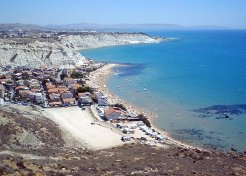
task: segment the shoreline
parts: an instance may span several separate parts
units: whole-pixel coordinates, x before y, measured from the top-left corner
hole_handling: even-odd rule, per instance
[[[151,44],[156,43],[167,42],[171,40],[168,38],[160,38],[162,39],[156,38],[152,38],[155,39],[155,42],[151,41],[141,41],[131,42],[123,44],[115,44],[102,46],[98,46],[84,47],[76,49],[74,51],[79,53],[80,55],[80,51],[93,49],[106,48],[110,47],[123,46],[135,45],[144,44]]]
[[[154,122],[155,120],[156,114],[134,104],[128,102],[124,99],[113,93],[112,92],[107,86],[108,79],[112,76],[114,72],[113,69],[117,67],[122,67],[127,65],[121,64],[105,64],[104,66],[95,71],[90,74],[90,80],[86,82],[88,85],[93,86],[97,86],[99,91],[104,93],[108,96],[108,100],[110,104],[121,103],[119,104],[124,104],[128,111],[128,112],[139,113],[137,114],[144,113],[147,115],[148,119],[151,124],[151,128],[154,129],[166,137],[170,143],[170,144],[174,145],[178,147],[182,147],[186,148],[204,150],[206,151],[206,149],[190,145],[177,140],[171,137],[169,133],[162,129],[160,129],[156,127]]]

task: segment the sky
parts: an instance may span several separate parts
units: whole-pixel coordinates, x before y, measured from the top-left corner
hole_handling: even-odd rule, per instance
[[[88,23],[111,24],[144,24],[148,23],[165,24],[175,24],[189,26],[196,26],[213,25],[234,28],[246,28],[246,0],[0,0],[0,23],[22,23],[43,25],[52,24],[65,24]]]

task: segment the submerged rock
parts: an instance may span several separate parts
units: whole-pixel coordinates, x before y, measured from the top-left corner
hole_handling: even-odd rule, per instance
[[[246,113],[246,104],[236,104],[234,105],[216,105],[203,108],[195,109],[194,112],[196,112],[201,113],[200,117],[203,118],[209,117],[213,117],[217,119],[226,119],[230,120],[232,119],[231,115],[236,116]]]

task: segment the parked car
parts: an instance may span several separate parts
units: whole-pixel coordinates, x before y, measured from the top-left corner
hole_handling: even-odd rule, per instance
[[[122,136],[121,139],[123,142],[131,141],[131,137],[127,136]]]
[[[141,137],[140,140],[145,141],[147,141],[147,138],[145,137]]]
[[[118,123],[116,125],[117,128],[122,128],[122,124]]]
[[[22,105],[27,106],[29,105],[29,103],[24,101],[23,103],[22,101]]]
[[[139,126],[136,125],[133,125],[129,128],[134,129],[135,129]]]

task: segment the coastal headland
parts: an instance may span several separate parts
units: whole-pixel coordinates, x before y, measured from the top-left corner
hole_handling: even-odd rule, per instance
[[[81,56],[78,50],[91,48],[111,46],[120,45],[132,44],[145,43],[157,43],[161,41],[161,38],[154,38],[142,33],[111,33],[89,32],[54,32],[49,31],[45,32],[21,33],[17,31],[12,33],[7,31],[0,34],[0,65],[5,66],[3,65],[21,66],[28,65],[37,68],[44,64],[50,67],[58,67],[61,65],[81,65],[87,59],[83,56]]]

